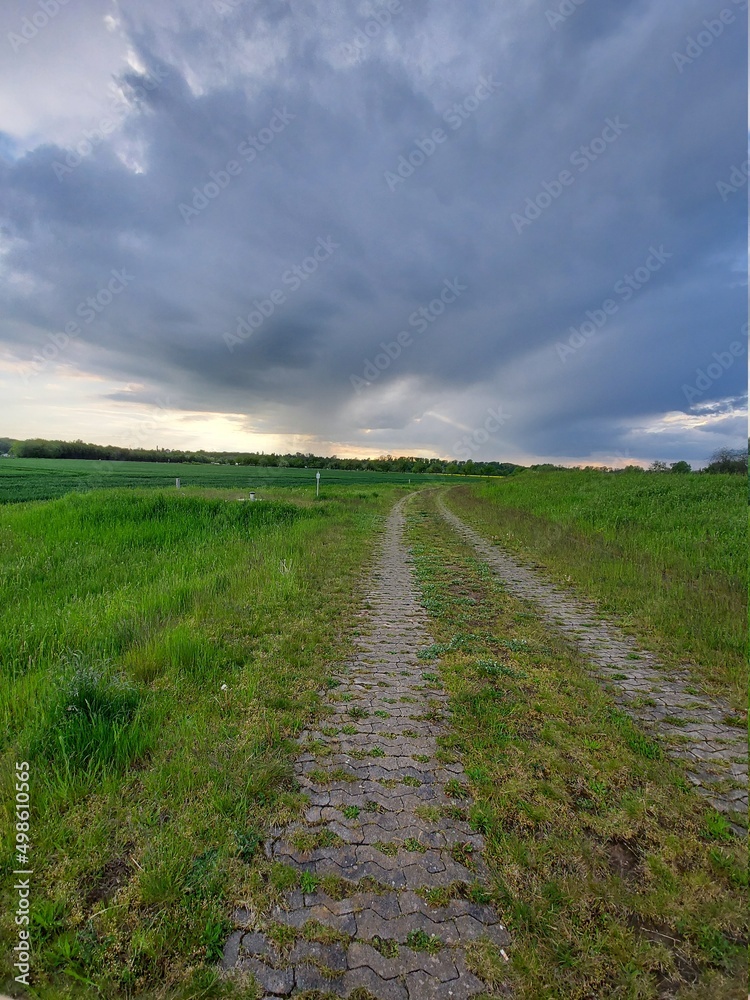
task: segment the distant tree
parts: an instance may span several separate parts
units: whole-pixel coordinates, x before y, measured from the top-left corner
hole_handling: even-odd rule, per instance
[[[403,472],[412,474],[441,473],[447,470],[466,475],[509,475],[523,471],[523,467],[510,463],[496,461],[479,463],[404,456],[382,455],[378,458],[340,458],[298,453],[291,454],[236,453],[200,450],[196,452],[181,451],[157,446],[151,449],[90,444],[79,440],[73,442],[39,439],[19,441],[0,437],[0,456],[7,449],[11,457],[24,458],[75,459],[121,461],[198,463],[202,464],[323,469],[363,470],[383,472]]]
[[[687,462],[683,460],[671,464],[670,468],[671,472],[676,473],[688,473],[692,472],[692,466]]]
[[[719,450],[712,455],[710,462],[704,472],[711,473],[724,473],[747,474],[748,468],[748,455],[747,451],[740,449],[731,449],[725,448]]]
[[[660,460],[656,460],[652,462],[652,463],[648,471],[653,472],[666,472],[670,471],[667,463]]]

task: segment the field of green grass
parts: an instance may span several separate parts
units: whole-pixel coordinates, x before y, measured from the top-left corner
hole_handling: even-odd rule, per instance
[[[0,826],[12,831],[14,762],[30,763],[34,997],[49,1000],[87,996],[193,1000],[226,997],[258,1000],[252,985],[218,978],[216,967],[234,905],[279,897],[289,884],[287,867],[266,861],[261,845],[269,827],[299,817],[305,803],[292,784],[293,738],[314,718],[337,663],[347,658],[367,582],[367,569],[384,517],[397,497],[440,478],[343,473],[314,499],[314,481],[294,482],[299,470],[185,466],[208,477],[198,486],[183,473],[184,488],[75,489],[59,499],[0,505]],[[409,536],[442,671],[456,710],[444,754],[461,754],[476,801],[467,805],[472,823],[487,835],[494,897],[512,933],[512,980],[519,1000],[586,1000],[595,996],[647,1000],[673,995],[689,1000],[738,998],[744,975],[746,852],[722,816],[707,806],[586,672],[583,663],[540,624],[532,609],[508,596],[490,572],[435,514],[433,490],[410,499]],[[510,479],[445,490],[448,504],[477,529],[597,602],[669,659],[694,658],[706,671],[700,682],[736,696],[744,634],[744,481],[739,477],[525,472]],[[8,837],[0,849],[3,882],[0,949],[6,959],[17,939],[10,876],[17,863]],[[100,463],[21,460],[16,465],[48,467],[48,478]],[[264,502],[237,502],[254,485]],[[480,948],[471,960],[492,977]],[[14,992],[5,970],[0,989]],[[117,463],[127,475],[136,463]]]
[[[687,665],[704,689],[725,696],[740,712],[747,709],[747,482],[739,475],[609,474],[579,471],[543,473],[528,472],[483,484],[474,490],[458,489],[446,494],[451,508],[484,535],[541,570],[553,580],[596,602],[603,615],[617,620],[669,663]]]
[[[51,499],[75,491],[109,488],[138,487],[174,487],[176,478],[180,478],[183,487],[232,488],[261,491],[276,487],[292,487],[309,490],[314,495],[316,483],[315,469],[200,464],[44,459],[0,459],[0,503]],[[415,474],[367,471],[325,470],[321,470],[321,490],[326,491],[332,486],[360,489],[367,489],[386,484],[425,486],[442,483],[473,482],[472,478],[431,474]]]
[[[252,864],[267,825],[300,805],[291,788],[291,737],[305,726],[333,665],[345,653],[343,624],[352,616],[375,533],[391,498],[380,493],[295,504],[273,500],[250,504],[184,491],[151,489],[90,492],[42,503],[8,505],[0,510],[0,600],[2,607],[0,726],[0,821],[4,833],[13,829],[12,790],[15,760],[30,764],[35,996],[206,996],[220,995],[213,967],[226,935],[229,899],[241,899],[255,873]],[[0,932],[4,960],[16,940],[11,872],[16,866],[11,837],[4,837],[1,858],[4,892]]]

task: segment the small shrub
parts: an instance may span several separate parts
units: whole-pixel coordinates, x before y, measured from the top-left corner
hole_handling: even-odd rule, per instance
[[[301,871],[300,878],[300,887],[303,893],[308,894],[316,893],[320,881],[319,877],[309,871]]]

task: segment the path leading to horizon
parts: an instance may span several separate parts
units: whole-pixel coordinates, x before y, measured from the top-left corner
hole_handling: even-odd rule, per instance
[[[302,884],[291,890],[262,926],[251,925],[249,913],[237,913],[237,927],[225,947],[224,968],[238,967],[254,974],[267,997],[292,996],[315,990],[341,997],[375,997],[379,1000],[465,1000],[491,991],[467,967],[467,949],[482,939],[493,943],[503,959],[510,939],[498,915],[486,902],[487,871],[482,860],[483,838],[472,832],[464,818],[467,796],[463,766],[440,752],[439,738],[449,724],[447,701],[431,662],[427,667],[417,659],[418,650],[431,642],[403,540],[403,499],[388,516],[380,555],[361,617],[358,651],[330,695],[325,725],[300,737],[301,751],[295,765],[296,779],[310,800],[303,821],[274,832],[266,850],[269,856],[302,872]]]
[[[745,729],[727,723],[737,717],[728,703],[702,693],[696,693],[687,674],[668,669],[616,626],[598,619],[595,608],[567,592],[562,591],[488,541],[447,507],[441,494],[438,499],[438,508],[451,527],[481,555],[514,595],[534,603],[551,627],[565,634],[578,647],[599,679],[613,690],[615,703],[655,736],[666,755],[685,761],[687,776],[696,789],[718,810],[727,814],[736,832],[741,835],[747,834],[748,790],[748,755]]]

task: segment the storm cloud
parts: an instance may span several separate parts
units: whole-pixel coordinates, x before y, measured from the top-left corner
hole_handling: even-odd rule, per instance
[[[102,441],[354,453],[455,454],[457,442],[500,407],[506,418],[476,454],[483,459],[623,462],[658,458],[702,463],[718,447],[740,445],[746,436],[746,3],[652,0],[429,3],[217,0],[212,3],[127,0],[106,10],[90,0],[47,0],[1,13],[5,102],[0,107],[0,291],[4,433]],[[133,419],[160,413],[155,440],[133,441]]]

